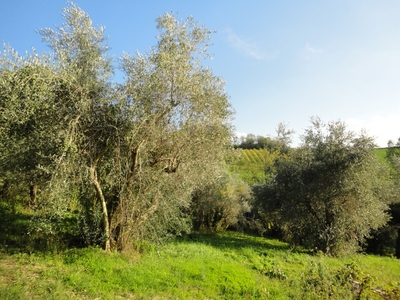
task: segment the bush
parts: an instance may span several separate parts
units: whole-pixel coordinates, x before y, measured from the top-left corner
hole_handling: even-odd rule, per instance
[[[196,190],[193,197],[193,201],[191,207],[191,214],[193,218],[193,226],[195,230],[211,232],[218,232],[226,230],[228,227],[236,225],[244,218],[244,214],[250,211],[251,207],[251,191],[249,186],[237,177],[225,175],[224,177],[216,181]]]
[[[298,149],[294,149],[290,155],[276,160],[274,167],[276,171],[271,180],[266,184],[255,189],[255,193],[260,211],[274,221],[284,233],[287,240],[308,247],[316,248],[330,255],[338,255],[354,253],[370,234],[371,230],[377,229],[388,221],[387,208],[387,178],[386,170],[377,161],[373,151],[375,146],[372,139],[362,134],[358,135],[352,132],[348,132],[344,123],[340,122],[332,122],[324,125],[319,119],[313,119],[311,128],[307,130],[302,138],[303,144]]]

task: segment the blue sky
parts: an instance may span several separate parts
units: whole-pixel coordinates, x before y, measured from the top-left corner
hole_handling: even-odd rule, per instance
[[[121,56],[124,51],[132,54],[137,50],[143,52],[156,44],[156,18],[166,12],[176,12],[181,19],[190,15],[216,33],[212,35],[212,45],[209,50],[215,58],[207,63],[215,73],[226,80],[226,89],[236,113],[234,124],[238,133],[252,133],[257,135],[274,136],[278,122],[283,122],[296,131],[296,137],[304,133],[312,116],[319,116],[323,121],[340,120],[345,121],[351,130],[360,131],[363,127],[369,135],[376,137],[376,143],[380,146],[386,146],[388,139],[397,140],[400,134],[400,1],[337,0],[333,1],[314,1],[208,0],[164,1],[148,0],[144,1],[134,0],[76,0],[76,4],[88,13],[95,25],[104,25],[109,38],[108,43],[115,58]],[[40,52],[49,50],[35,30],[62,24],[61,9],[66,6],[66,1],[50,0],[0,0],[0,42],[9,44],[21,54],[33,47]]]

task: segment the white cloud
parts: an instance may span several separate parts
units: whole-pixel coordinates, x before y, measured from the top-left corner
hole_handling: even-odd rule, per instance
[[[247,135],[247,133],[237,132],[235,133],[236,137],[240,138],[241,137],[246,137]]]
[[[312,46],[308,43],[307,42],[303,49],[302,53],[302,57],[305,59],[308,59],[315,58],[320,54],[324,52],[325,51],[321,48],[317,48]]]
[[[379,115],[373,116],[368,119],[349,119],[345,121],[348,126],[350,130],[353,130],[358,132],[364,128],[369,135],[375,137],[376,144],[380,147],[386,147],[389,140],[397,141],[400,136],[400,130],[399,132],[400,124],[400,114],[390,114],[392,115],[383,116]]]
[[[243,53],[247,56],[254,58],[254,59],[263,60],[268,58],[266,54],[261,51],[258,47],[256,43],[253,42],[238,36],[230,29],[226,30],[226,31],[229,43],[235,48],[242,52]]]

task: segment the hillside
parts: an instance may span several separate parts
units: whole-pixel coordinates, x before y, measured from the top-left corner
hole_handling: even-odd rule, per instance
[[[376,150],[374,151],[379,161],[383,163],[387,163],[386,156],[387,148],[376,148],[378,149],[374,149]]]
[[[231,172],[238,174],[244,181],[251,185],[258,184],[264,182],[266,178],[265,171],[266,168],[271,167],[274,159],[277,155],[276,153],[272,153],[267,150],[263,149],[239,149],[235,149],[236,155],[234,158],[229,161],[229,165]],[[378,159],[381,163],[387,163],[386,156],[387,148],[378,148],[374,150],[374,151]]]
[[[231,172],[238,174],[244,181],[251,185],[252,185],[264,182],[266,178],[265,175],[265,168],[271,165],[273,160],[275,156],[266,150],[262,149],[235,149],[235,156],[229,163],[229,165]]]

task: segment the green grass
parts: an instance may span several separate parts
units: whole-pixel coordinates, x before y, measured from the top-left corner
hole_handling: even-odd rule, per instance
[[[63,243],[62,237],[52,242],[40,236],[33,239],[26,236],[31,216],[29,212],[3,203],[0,210],[0,299],[167,299],[355,299],[363,286],[360,299],[400,299],[400,261],[393,258],[359,254],[351,257],[339,258],[328,257],[301,248],[293,249],[287,244],[276,240],[229,232],[217,235],[201,235],[195,234],[158,246],[149,243],[139,245],[136,252],[128,253],[106,253],[98,248],[67,249],[71,246]],[[260,163],[248,163],[246,171],[250,174]],[[247,152],[253,161],[262,152]],[[244,157],[240,162],[246,164]],[[57,243],[60,247],[51,247]]]
[[[149,244],[142,247],[141,251],[130,253],[106,253],[97,248],[72,249],[55,253],[9,254],[4,253],[0,255],[0,299],[268,299],[353,299],[354,295],[351,280],[359,282],[368,281],[362,295],[378,299],[377,291],[384,291],[387,295],[400,296],[400,262],[393,258],[362,255],[339,259],[311,253],[301,249],[292,249],[285,243],[275,240],[228,232],[220,235],[194,235],[158,247]]]
[[[374,152],[376,155],[378,159],[381,163],[387,163],[386,156],[387,149],[385,148],[378,148],[374,150]]]

